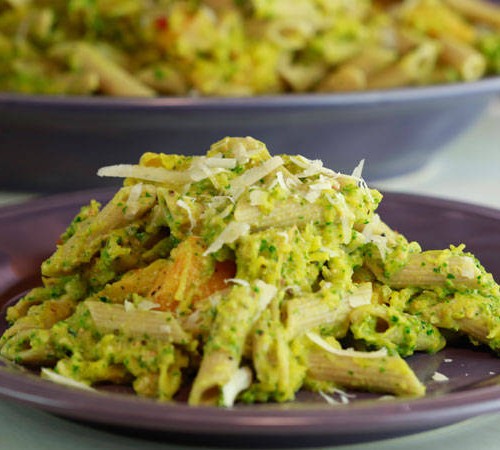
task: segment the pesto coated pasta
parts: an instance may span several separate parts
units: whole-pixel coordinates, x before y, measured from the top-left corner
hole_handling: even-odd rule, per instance
[[[10,326],[0,339],[0,356],[21,364],[41,368],[42,377],[87,389],[108,383],[130,385],[138,395],[172,401],[182,386],[188,387],[190,405],[232,406],[236,402],[291,402],[302,388],[326,394],[341,389],[358,389],[414,398],[425,394],[425,382],[412,371],[405,358],[417,352],[440,352],[451,335],[469,336],[471,344],[488,346],[494,353],[500,350],[500,287],[463,245],[440,250],[425,250],[388,226],[376,212],[382,197],[378,191],[369,188],[361,177],[362,163],[349,176],[324,167],[320,160],[310,160],[299,155],[271,155],[263,143],[248,137],[226,138],[212,145],[204,156],[145,153],[137,165],[118,165],[101,168],[98,175],[124,177],[124,185],[104,207],[94,201],[83,207],[62,235],[55,251],[41,266],[43,285],[30,291],[6,312]]]
[[[136,97],[201,95],[206,96],[245,96],[297,92],[340,92],[469,81],[500,73],[500,6],[486,0],[231,0],[0,0],[0,91],[42,94],[129,96]]]

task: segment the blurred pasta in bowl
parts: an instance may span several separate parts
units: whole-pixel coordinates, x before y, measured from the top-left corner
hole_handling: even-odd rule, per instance
[[[292,2],[252,0],[187,0],[67,1],[25,1],[1,0],[0,5],[0,53],[4,62],[0,72],[0,89],[4,91],[41,94],[134,96],[147,97],[161,95],[245,96],[294,92],[337,92],[475,80],[500,72],[500,8],[488,0],[350,0],[296,0]]]
[[[364,157],[369,161],[366,177],[371,180],[404,173],[422,166],[433,153],[474,122],[500,87],[500,5],[490,0],[293,0],[240,0],[133,0],[119,1],[0,0],[0,119],[3,125],[0,146],[9,155],[22,146],[26,156],[21,164],[17,158],[7,158],[0,171],[3,187],[44,190],[76,189],[94,186],[93,168],[117,160],[132,162],[138,158],[137,147],[159,152],[168,147],[188,154],[228,135],[253,135],[268,143],[273,152],[295,151],[302,154],[313,148],[320,152],[309,156],[319,158],[338,170],[349,171]]]

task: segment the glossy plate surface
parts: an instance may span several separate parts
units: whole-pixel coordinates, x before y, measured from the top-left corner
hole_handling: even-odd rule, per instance
[[[297,401],[291,404],[238,406],[230,410],[203,407],[193,408],[181,403],[164,404],[136,397],[125,392],[89,392],[72,389],[43,380],[31,373],[0,361],[0,397],[17,401],[66,417],[119,432],[158,438],[164,441],[238,447],[307,447],[373,440],[408,434],[443,426],[482,414],[500,411],[500,385],[495,384],[495,375],[500,374],[500,360],[484,348],[449,348],[436,355],[417,355],[408,360],[421,379],[426,380],[429,393],[426,398],[415,400],[386,400],[357,392],[347,405],[329,405],[319,396],[300,392]],[[0,209],[0,333],[5,329],[4,310],[6,305],[26,289],[38,283],[40,262],[54,250],[54,243],[81,205],[93,198],[105,201],[113,192],[107,189],[48,197],[24,204]],[[401,194],[386,194],[380,209],[381,216],[393,227],[420,242],[425,249],[440,248],[463,242],[498,279],[500,270],[500,211],[438,199]],[[436,370],[447,376],[449,381],[439,383],[431,380]]]
[[[11,189],[43,191],[64,191],[104,186],[94,175],[97,166],[121,163],[135,163],[144,151],[189,154],[203,154],[211,144],[227,136],[252,136],[266,143],[272,153],[302,154],[313,159],[322,159],[326,166],[349,174],[362,158],[367,160],[363,174],[368,181],[413,171],[423,166],[444,145],[454,139],[475,122],[493,97],[500,92],[500,76],[469,83],[340,94],[294,94],[241,98],[168,97],[148,99],[129,98],[28,96],[0,93],[0,147],[6,156],[0,166],[0,184]],[[19,158],[18,148],[23,148],[23,158]]]

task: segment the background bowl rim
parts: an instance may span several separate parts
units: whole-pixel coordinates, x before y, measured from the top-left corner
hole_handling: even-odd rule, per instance
[[[150,98],[130,97],[49,95],[0,92],[0,109],[12,107],[55,108],[89,108],[97,110],[103,109],[132,110],[209,109],[207,110],[229,109],[249,110],[263,108],[285,108],[306,106],[323,107],[359,106],[375,104],[395,104],[407,101],[425,101],[490,94],[500,91],[500,75],[469,82],[460,82],[436,85],[417,86],[378,90],[371,90],[342,93],[293,93],[240,97],[202,96],[163,96]]]

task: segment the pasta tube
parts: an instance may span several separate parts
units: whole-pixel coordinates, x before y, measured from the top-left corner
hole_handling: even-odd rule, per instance
[[[232,378],[238,369],[248,335],[257,319],[276,293],[276,288],[258,280],[253,286],[241,285],[234,286],[226,298],[222,299],[217,309],[217,314],[209,338],[203,350],[203,357],[189,396],[189,403],[193,405],[208,404],[217,404],[224,401],[221,396],[223,393],[222,389]]]
[[[425,394],[425,387],[419,380],[404,360],[398,356],[388,356],[386,352],[359,352],[351,350],[344,350],[336,349],[316,335],[311,334],[307,335],[312,341],[308,356],[308,374],[309,382],[329,382],[344,388],[361,389],[376,392],[383,392],[401,396],[421,396]]]
[[[100,248],[104,240],[112,230],[125,226],[145,214],[154,206],[156,198],[156,191],[153,185],[144,185],[139,197],[134,203],[137,207],[133,215],[127,214],[127,207],[132,205],[126,205],[133,187],[123,187],[108,204],[94,217],[87,219],[86,223],[78,228],[74,234],[48,259],[42,264],[42,272],[44,276],[52,277],[71,273],[83,263],[88,263]]]
[[[151,97],[155,95],[154,91],[129,74],[122,68],[103,56],[96,48],[86,43],[77,43],[73,46],[70,46],[67,50],[77,65],[90,72],[98,75],[101,89],[106,93],[113,95],[124,96]]]

